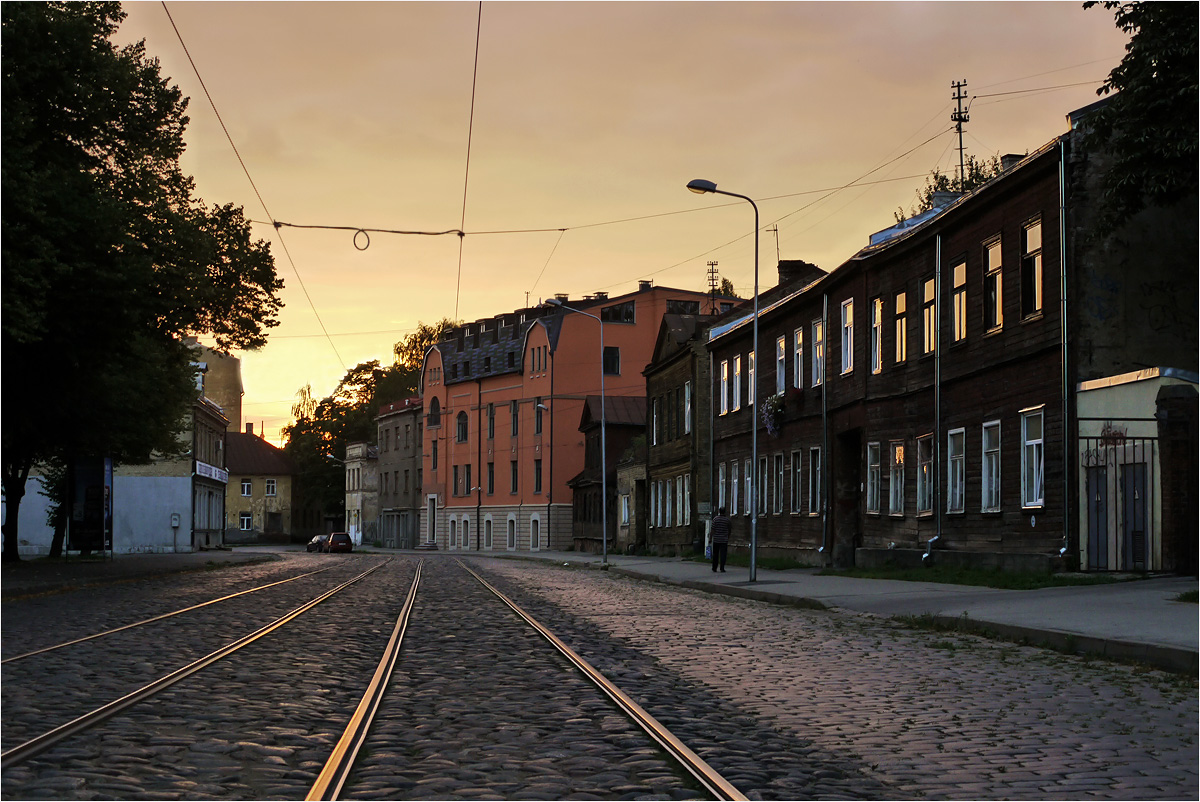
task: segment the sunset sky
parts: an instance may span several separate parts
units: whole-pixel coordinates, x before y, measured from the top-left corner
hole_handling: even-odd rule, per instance
[[[910,205],[934,166],[953,173],[958,161],[951,82],[966,80],[971,106],[963,144],[979,158],[1033,151],[1065,130],[1065,113],[1097,100],[1095,90],[1123,56],[1126,38],[1103,8],[1084,10],[1081,3],[723,3],[484,3],[478,3],[172,2],[166,5],[250,176],[246,176],[160,2],[127,3],[120,41],[146,40],[148,52],[191,100],[184,167],[207,203],[240,203],[274,252],[286,306],[266,348],[242,357],[244,419],[278,445],[297,390],[310,383],[317,398],[330,394],[346,370],[367,359],[391,360],[391,347],[423,321],[488,318],[555,294],[627,293],[643,278],[668,286],[704,289],[709,260],[747,297],[753,288],[753,213],[746,202],[686,191],[688,180],[707,177],[723,189],[754,197],[762,213],[760,287],[774,285],[776,256],[836,268]],[[459,280],[459,238],[374,233],[366,250],[356,249],[353,231],[271,227],[270,219],[290,224],[417,231],[465,230]],[[478,19],[480,24],[473,124],[471,103]]]

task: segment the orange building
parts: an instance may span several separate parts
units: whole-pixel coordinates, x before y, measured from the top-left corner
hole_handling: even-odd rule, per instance
[[[519,551],[568,548],[572,543],[572,495],[567,483],[584,469],[584,437],[579,428],[585,399],[600,394],[602,366],[605,396],[645,396],[643,371],[651,358],[661,319],[665,313],[697,314],[712,300],[703,292],[656,287],[644,280],[637,291],[611,299],[603,292],[576,302],[559,295],[555,300],[602,320],[604,352],[601,356],[600,322],[574,310],[551,306],[534,307],[466,324],[449,331],[426,354],[422,378],[425,413],[423,456],[425,513],[422,517],[421,546],[452,550]],[[615,462],[609,465],[609,543],[615,530]]]

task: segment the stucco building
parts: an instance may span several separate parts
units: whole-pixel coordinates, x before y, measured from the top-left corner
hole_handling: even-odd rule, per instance
[[[284,452],[254,433],[253,423],[247,423],[244,432],[230,432],[227,436],[227,469],[229,477],[226,493],[226,543],[248,543],[263,542],[286,543],[291,541],[293,529],[293,496],[295,469],[291,460]]]
[[[414,548],[419,538],[422,503],[421,492],[423,474],[421,444],[423,433],[422,402],[419,396],[382,406],[376,419],[377,427],[379,486],[379,527],[378,536],[384,546],[390,548]]]

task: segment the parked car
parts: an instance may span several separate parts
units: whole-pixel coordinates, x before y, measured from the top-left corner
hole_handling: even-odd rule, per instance
[[[329,538],[329,534],[320,534],[313,537],[308,543],[306,548],[308,552],[324,552],[326,544]]]
[[[353,551],[353,542],[348,533],[342,532],[335,532],[330,535],[325,547],[325,552],[344,552],[348,553]]]

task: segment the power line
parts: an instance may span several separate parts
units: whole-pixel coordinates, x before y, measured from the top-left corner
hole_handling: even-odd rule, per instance
[[[469,122],[466,160],[464,174],[464,186],[461,223],[458,233],[459,241],[458,265],[456,287],[455,311],[454,318],[458,319],[459,302],[460,296],[463,246],[465,223],[471,145],[473,130],[473,120],[477,81],[479,48],[481,28],[482,6],[482,0],[478,3],[477,26]]]
[[[270,212],[231,136],[208,89],[164,0],[161,4],[188,60],[232,149],[265,213],[270,220],[275,221]],[[321,328],[325,332],[325,326],[307,290],[282,236],[279,232],[279,225],[275,224],[275,229],[280,243],[304,294]],[[327,339],[344,371],[346,366],[332,340],[326,335]]]

